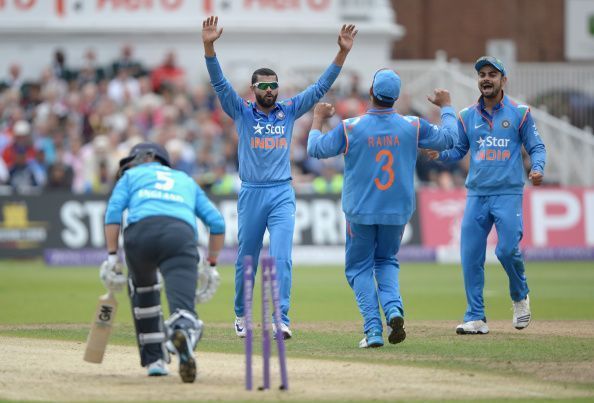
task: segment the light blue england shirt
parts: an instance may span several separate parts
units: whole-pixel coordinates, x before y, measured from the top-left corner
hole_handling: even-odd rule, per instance
[[[148,217],[159,216],[166,216],[178,219],[188,223],[194,230],[197,238],[196,216],[209,228],[211,234],[222,234],[225,230],[225,224],[222,216],[196,182],[184,172],[172,169],[157,162],[150,162],[128,169],[116,184],[107,205],[104,224],[121,224],[123,211],[128,210],[127,223],[131,224]]]

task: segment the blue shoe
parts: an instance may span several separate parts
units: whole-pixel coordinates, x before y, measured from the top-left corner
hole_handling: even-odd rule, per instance
[[[400,343],[406,339],[406,333],[404,327],[404,320],[400,313],[396,310],[397,311],[390,314],[388,321],[388,326],[392,329],[388,337],[388,341],[392,344],[396,344]]]
[[[359,348],[372,348],[383,347],[384,343],[381,330],[371,330],[367,332],[365,337],[359,342]]]

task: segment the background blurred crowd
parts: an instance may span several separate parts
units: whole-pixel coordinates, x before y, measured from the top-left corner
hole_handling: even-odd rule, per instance
[[[222,110],[208,82],[190,86],[186,72],[176,64],[176,54],[172,51],[165,54],[161,65],[150,67],[135,58],[132,46],[124,45],[118,58],[108,65],[99,65],[94,50],[88,49],[76,65],[80,68],[70,68],[64,51],[59,49],[54,52],[53,59],[37,80],[23,80],[19,63],[12,64],[5,76],[0,76],[0,191],[33,194],[59,190],[76,193],[109,193],[113,185],[119,159],[127,154],[131,147],[141,141],[154,141],[164,145],[170,154],[173,167],[186,172],[211,193],[220,195],[237,193],[240,183],[237,172],[237,137],[233,123]],[[294,184],[299,193],[340,193],[342,189],[342,157],[321,161],[309,158],[306,153],[307,137],[311,122],[311,112],[296,122],[291,148]],[[417,183],[447,189],[462,186],[467,172],[467,158],[459,164],[447,166],[429,161],[421,154],[417,164]],[[324,99],[336,105],[337,113],[333,125],[341,119],[362,114],[367,109],[368,91],[357,76],[351,75],[347,88],[333,89]],[[410,108],[408,96],[404,93],[396,106],[400,114],[420,115]],[[281,90],[279,100],[293,95],[302,89],[283,84],[281,76]],[[236,86],[242,97],[251,99],[248,76],[243,87]],[[439,109],[433,109],[425,118],[434,123],[439,123]]]

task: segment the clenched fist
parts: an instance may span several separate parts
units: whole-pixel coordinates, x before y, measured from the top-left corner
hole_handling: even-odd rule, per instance
[[[428,96],[427,99],[432,103],[440,108],[446,106],[451,106],[451,99],[449,91],[445,89],[437,88],[434,91],[434,92],[433,96]]]
[[[333,116],[335,112],[335,107],[328,103],[319,103],[315,106],[314,113],[314,118],[318,118],[323,119],[329,118]]]

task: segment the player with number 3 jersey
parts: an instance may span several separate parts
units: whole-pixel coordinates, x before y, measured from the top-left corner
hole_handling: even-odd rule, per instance
[[[319,159],[344,154],[345,164],[342,203],[347,222],[346,261],[346,277],[355,294],[359,309],[364,319],[365,338],[358,345],[363,348],[378,347],[384,345],[382,333],[383,328],[379,308],[380,303],[391,331],[388,338],[391,344],[402,342],[405,338],[403,305],[399,285],[399,264],[396,257],[405,226],[415,209],[414,176],[418,147],[439,150],[451,149],[458,140],[456,116],[451,104],[449,92],[438,88],[428,100],[441,108],[442,126],[436,126],[416,116],[402,116],[393,109],[394,102],[399,98],[401,80],[393,70],[383,69],[376,72],[370,91],[372,106],[365,115],[345,120],[327,133],[320,132],[323,121],[334,114],[334,108],[330,104],[319,103],[314,110],[314,118],[308,141],[308,154]]]

